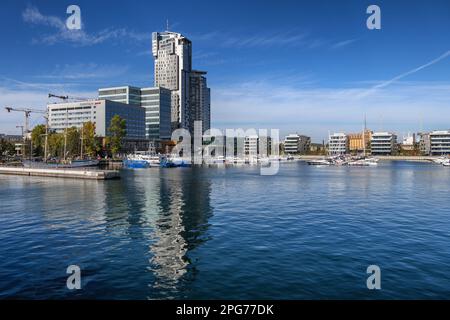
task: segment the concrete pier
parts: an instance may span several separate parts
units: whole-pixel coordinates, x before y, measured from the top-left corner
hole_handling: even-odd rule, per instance
[[[79,179],[98,180],[104,180],[117,179],[121,177],[119,171],[113,170],[98,170],[76,169],[41,168],[34,168],[12,167],[0,167],[0,174],[11,175],[33,176],[44,177],[71,178]]]

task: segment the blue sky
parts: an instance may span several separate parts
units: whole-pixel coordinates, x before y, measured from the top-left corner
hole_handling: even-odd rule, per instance
[[[171,30],[183,33],[193,41],[194,68],[208,71],[208,81],[212,91],[212,125],[219,128],[279,128],[282,135],[292,132],[309,134],[317,141],[326,137],[329,131],[360,131],[365,113],[371,130],[394,130],[400,135],[415,131],[450,128],[450,2],[445,0],[419,1],[297,1],[291,0],[269,1],[255,0],[233,1],[173,0],[169,2],[155,1],[35,1],[3,0],[0,5],[0,32],[2,43],[0,60],[0,132],[17,133],[16,125],[23,123],[21,114],[7,114],[2,107],[8,105],[45,109],[48,92],[94,98],[99,87],[127,84],[150,87],[153,83],[153,60],[150,50],[151,31],[164,31],[167,18]],[[80,5],[83,24],[82,31],[73,33],[61,27],[67,18],[66,9],[69,4]],[[368,30],[366,26],[366,7],[375,3],[381,7],[381,30]],[[41,123],[41,119],[34,117],[31,124]]]

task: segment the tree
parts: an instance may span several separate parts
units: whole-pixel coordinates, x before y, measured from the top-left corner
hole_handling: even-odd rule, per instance
[[[82,133],[83,153],[88,155],[92,157],[96,155],[101,149],[101,147],[95,135],[95,125],[93,122],[89,121],[89,122],[84,123],[82,129]]]
[[[5,155],[5,156],[9,155],[11,156],[15,154],[15,146],[11,143],[3,139],[1,139],[0,142],[0,156]]]
[[[64,135],[60,133],[50,133],[48,139],[49,155],[50,155],[54,157],[61,157],[63,156],[64,142]]]
[[[108,129],[108,133],[107,142],[110,150],[113,156],[119,153],[122,148],[123,139],[126,135],[126,120],[122,118],[118,115],[112,117],[110,125]]]
[[[70,127],[72,128],[68,128],[66,133],[67,135],[67,144],[66,149],[68,158],[69,157],[73,157],[79,154],[80,154],[80,133],[76,127]]]
[[[31,138],[33,147],[33,151],[34,155],[39,156],[44,156],[45,140],[46,126],[41,124],[34,127],[31,133]]]

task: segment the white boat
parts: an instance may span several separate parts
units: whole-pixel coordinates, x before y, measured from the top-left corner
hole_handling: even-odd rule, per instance
[[[330,162],[330,159],[318,159],[316,160],[311,160],[307,162],[309,164],[307,165],[324,166],[329,166],[333,164],[331,160]]]
[[[127,160],[134,161],[145,161],[151,167],[159,167],[160,165],[160,156],[158,155],[151,155],[147,154],[135,153],[136,154],[131,154],[127,156]]]

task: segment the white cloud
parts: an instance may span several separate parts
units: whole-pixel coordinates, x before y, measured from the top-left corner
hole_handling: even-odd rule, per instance
[[[85,26],[82,26],[82,30],[70,30],[66,28],[65,23],[61,18],[53,16],[48,16],[44,15],[35,7],[30,5],[25,10],[22,15],[24,21],[31,24],[46,26],[55,29],[53,33],[49,34],[33,39],[33,43],[39,43],[51,45],[62,42],[68,42],[80,46],[89,46],[103,43],[110,40],[123,42],[124,41],[128,41],[149,42],[151,38],[151,33],[139,33],[131,31],[125,28],[113,29],[105,29],[95,33],[90,34],[85,31]]]

